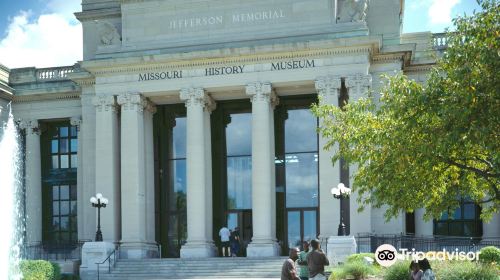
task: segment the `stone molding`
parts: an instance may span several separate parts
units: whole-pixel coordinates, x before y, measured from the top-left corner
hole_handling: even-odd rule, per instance
[[[28,136],[29,135],[38,135],[38,137],[41,133],[41,131],[38,120],[20,120],[19,122],[19,126],[20,128],[25,130]]]
[[[38,101],[60,100],[66,100],[79,99],[80,97],[80,92],[73,92],[71,93],[49,93],[45,94],[25,95],[17,95],[12,96],[12,101],[15,103],[20,103]]]
[[[274,106],[278,105],[279,100],[277,96],[272,87],[271,83],[267,82],[253,82],[255,83],[250,83],[246,85],[246,93],[249,97],[250,95],[251,101],[252,103],[257,102],[266,102],[271,104]]]
[[[116,112],[117,108],[117,104],[116,101],[115,96],[109,95],[97,95],[92,98],[92,103],[95,107],[96,105],[96,110],[97,112],[110,111]]]
[[[117,102],[121,107],[122,111],[135,111],[141,114],[148,105],[148,101],[145,97],[140,94],[136,93],[124,93],[126,94],[121,94],[117,96]]]
[[[330,76],[318,77],[315,82],[315,87],[319,95],[323,98],[330,98],[328,97],[338,98],[341,87],[341,77],[336,75],[332,75]]]
[[[70,119],[70,123],[71,125],[76,127],[78,131],[80,131],[80,127],[82,123],[82,120],[80,116],[74,116],[76,117],[71,117]]]
[[[216,104],[214,100],[207,94],[203,88],[197,88],[193,87],[191,88],[185,88],[181,89],[180,94],[180,99],[185,101],[186,107],[197,106],[202,106],[206,110],[210,112],[215,111]]]
[[[345,82],[347,88],[348,88],[350,97],[351,96],[355,96],[358,98],[360,97],[364,94],[368,92],[372,84],[372,76],[370,75],[366,75],[358,73],[358,74],[347,76]]]

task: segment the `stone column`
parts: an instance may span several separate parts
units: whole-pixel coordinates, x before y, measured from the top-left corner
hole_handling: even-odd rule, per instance
[[[26,131],[26,155],[25,166],[26,190],[25,194],[26,214],[26,243],[29,245],[35,245],[42,241],[42,191],[41,168],[40,134],[40,128],[37,120],[29,120],[20,122],[20,127]]]
[[[187,243],[182,247],[180,252],[181,258],[198,258],[211,257],[215,255],[216,251],[211,235],[212,221],[212,212],[211,203],[207,203],[211,198],[211,182],[208,182],[208,178],[211,178],[211,162],[208,161],[209,158],[210,148],[206,142],[210,136],[209,115],[213,102],[202,88],[188,88],[180,90],[180,98],[185,101],[187,110],[187,137],[186,141],[187,187]]]
[[[366,206],[363,212],[358,213],[359,204],[357,201],[359,194],[355,191],[353,191],[350,200],[350,235],[355,236],[359,233],[366,233],[372,231],[371,220],[371,206]],[[354,102],[368,93],[372,83],[372,79],[371,75],[358,74],[349,76],[345,79],[345,84],[348,90],[349,98],[349,102]],[[349,168],[350,182],[350,188],[352,188],[355,173],[357,173],[358,168],[358,164],[350,164]]]
[[[119,241],[121,236],[120,229],[120,180],[119,173],[120,169],[119,162],[119,135],[117,107],[116,101],[114,96],[106,95],[101,95],[93,97],[93,103],[96,107],[96,124],[95,135],[96,139],[95,152],[95,192],[102,193],[104,197],[108,198],[109,202],[108,206],[101,211],[101,224],[104,241],[115,242]],[[85,202],[88,203],[89,198],[85,198]]]
[[[152,102],[147,102],[146,106],[144,110],[144,139],[145,143],[144,147],[146,174],[146,226],[147,232],[146,234],[147,240],[155,240],[155,184],[154,180],[155,176],[154,171],[154,151],[153,128],[153,116],[156,112],[156,107]]]
[[[496,237],[496,238],[500,237],[500,213],[496,213],[489,222],[484,222],[483,220],[483,237],[485,238],[489,238]]]
[[[181,89],[180,98],[186,102],[187,114],[187,214],[187,222],[188,238],[187,242],[181,249],[181,258],[194,258],[214,256],[216,251],[212,238],[212,199],[211,166],[210,113],[215,108],[215,104],[211,98],[206,94],[202,88]]]
[[[118,104],[121,105],[121,194],[122,206],[122,234],[121,257],[129,259],[142,258],[148,258],[156,256],[157,250],[155,240],[148,240],[146,227],[148,215],[146,201],[147,192],[146,183],[145,126],[145,115],[144,110],[148,105],[149,101],[141,95],[133,93],[134,94],[122,94],[117,97]]]
[[[78,186],[79,200],[81,195],[82,202],[78,201],[78,221],[79,225],[78,238],[82,240],[93,240],[95,236],[97,220],[96,217],[96,211],[93,207],[89,207],[90,204],[89,199],[96,194],[96,171],[95,167],[96,161],[96,108],[92,101],[95,96],[93,90],[89,93],[89,87],[82,86],[81,103],[82,101],[82,122],[78,136],[82,151],[79,155],[79,160],[82,164],[82,168],[77,171],[82,174],[82,185]]]
[[[70,118],[70,122],[71,126],[75,126],[77,131],[77,139],[78,143],[77,154],[78,159],[77,168],[77,230],[79,239],[84,239],[79,237],[83,235],[83,231],[84,225],[82,217],[84,216],[83,211],[84,207],[89,205],[88,200],[89,199],[85,199],[83,189],[83,165],[82,150],[83,142],[81,138],[81,134],[80,132],[82,121],[80,116]]]
[[[416,210],[415,211],[415,235],[418,236],[433,236],[433,220],[425,221],[424,218],[425,209],[421,208]]]
[[[270,83],[263,83],[257,82],[246,85],[246,94],[251,97],[252,107],[252,217],[253,233],[252,242],[248,245],[247,252],[247,257],[260,257],[275,256],[279,255],[279,247],[276,240],[275,226],[273,223],[276,204],[275,199],[275,179],[274,126],[274,106],[277,101],[277,97],[273,91]]]
[[[331,188],[337,186],[340,182],[340,162],[332,163],[331,159],[336,151],[338,151],[338,144],[336,144],[328,151],[323,148],[329,140],[321,135],[319,135],[319,187],[320,211],[319,215],[320,231],[319,237],[322,242],[331,236],[336,236],[338,227],[340,220],[339,216],[340,206],[340,201],[331,195]],[[341,84],[341,80],[340,76],[327,76],[318,78],[315,82],[315,87],[318,93],[322,105],[332,105],[338,108]],[[324,124],[320,118],[320,120],[320,127]],[[322,248],[326,248],[324,243]]]

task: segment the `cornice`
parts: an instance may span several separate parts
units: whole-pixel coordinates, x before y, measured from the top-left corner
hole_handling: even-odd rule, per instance
[[[84,71],[83,72],[81,68],[80,71],[71,73],[68,74],[68,78],[74,82],[78,85],[82,87],[87,86],[91,86],[95,85],[95,77],[88,72]]]
[[[79,12],[74,13],[75,17],[80,21],[85,21],[96,20],[104,18],[115,17],[121,17],[121,9],[117,8],[110,8],[106,9],[90,10]]]
[[[43,94],[27,95],[13,96],[13,99],[12,99],[14,103],[21,103],[38,101],[61,100],[65,100],[80,99],[80,93],[78,92],[71,92],[69,93],[53,93]]]
[[[13,99],[13,95],[5,92],[0,89],[0,99],[5,99],[11,101]]]
[[[432,70],[432,68],[437,64],[435,63],[429,63],[427,64],[420,64],[410,65],[406,67],[405,66],[404,72],[428,72]]]
[[[160,59],[152,61],[144,59],[144,57],[140,60],[131,61],[126,64],[117,59],[83,62],[81,66],[96,76],[111,74],[129,73],[153,71],[196,68],[205,67],[210,67],[235,64],[258,63],[283,60],[314,58],[353,54],[370,54],[378,51],[374,42],[367,44],[358,46],[324,49],[310,49],[295,51],[282,51],[273,53],[232,56],[224,56],[219,53],[216,55],[209,55],[203,52],[199,57],[195,57],[191,59],[182,59],[182,54],[164,59]]]

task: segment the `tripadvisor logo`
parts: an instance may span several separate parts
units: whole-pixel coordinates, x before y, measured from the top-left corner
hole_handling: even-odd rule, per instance
[[[458,248],[453,251],[448,251],[444,249],[440,251],[435,251],[425,252],[417,251],[414,249],[410,250],[403,248],[399,249],[399,251],[393,246],[389,244],[383,244],[377,248],[375,254],[375,258],[377,262],[382,266],[387,267],[391,266],[399,260],[413,260],[418,261],[426,258],[431,261],[436,260],[440,261],[451,260],[459,260],[463,261],[467,260],[470,261],[479,260],[479,256],[480,252],[467,252],[459,251]]]

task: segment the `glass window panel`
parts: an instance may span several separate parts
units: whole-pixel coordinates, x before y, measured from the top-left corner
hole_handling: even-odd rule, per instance
[[[172,160],[170,163],[173,183],[170,185],[174,188],[170,190],[169,197],[169,208],[172,210],[186,210],[186,160]]]
[[[67,243],[71,240],[70,237],[70,233],[68,232],[61,232],[60,235],[60,239],[63,243]]]
[[[287,155],[285,159],[286,163],[286,205],[288,208],[295,207],[314,207],[318,206],[318,163],[315,159],[315,153],[307,153],[305,154],[297,154]]]
[[[54,133],[53,134],[52,138],[58,138],[59,134],[59,127],[55,127],[55,129],[50,131]]]
[[[230,230],[234,230],[235,227],[238,227],[238,214],[236,213],[229,213],[227,219],[227,225]]]
[[[251,156],[246,156],[244,157],[233,157],[227,158],[227,203],[228,209],[252,209],[252,175]]]
[[[70,129],[71,135],[72,137],[76,137],[77,135],[77,127],[75,126],[71,126]]]
[[[59,167],[59,156],[55,155],[53,156],[52,157],[52,168],[54,169],[58,169]]]
[[[78,151],[78,139],[71,139],[70,141],[71,145],[70,143],[71,147],[71,152],[73,152],[74,153]]]
[[[52,199],[54,200],[58,200],[59,198],[59,186],[52,186]]]
[[[76,216],[71,216],[69,217],[70,223],[70,230],[74,232],[78,231],[77,230],[77,220]]]
[[[59,129],[60,137],[68,137],[68,127],[60,127]]]
[[[68,139],[60,139],[60,153],[68,153]]]
[[[61,221],[60,228],[62,230],[69,230],[69,217],[61,217],[60,220]]]
[[[71,157],[71,168],[77,168],[78,166],[78,155],[76,154],[72,154]]]
[[[464,206],[463,204],[464,214],[463,212],[464,217],[462,218],[467,219],[475,219],[476,215],[475,212],[476,206],[473,204],[465,204]]]
[[[450,222],[449,225],[449,235],[452,236],[462,236],[463,234],[463,222]]]
[[[252,126],[251,127],[252,118],[251,113],[241,113],[237,114],[230,114],[231,121],[226,128],[226,150],[228,156],[247,155],[251,155],[252,143],[252,134],[251,136]]]
[[[288,247],[291,248],[296,247],[300,247],[301,243],[301,239],[300,230],[301,232],[300,223],[300,212],[298,211],[289,211],[287,216],[288,220]]]
[[[73,215],[77,215],[77,203],[76,201],[72,201],[70,202],[71,208],[71,214]]]
[[[70,211],[68,210],[70,210],[69,205],[69,201],[61,201],[60,204],[60,215],[69,215]]]
[[[442,220],[447,220],[448,218],[448,212],[446,211],[445,210],[442,214],[441,218],[439,219]]]
[[[303,222],[304,240],[311,241],[309,240],[316,239],[317,235],[316,228],[317,230],[316,221],[316,211],[304,211],[303,214]]]
[[[461,212],[462,210],[460,206],[459,208],[455,209],[453,216],[453,219],[457,220],[458,219],[462,219],[462,212]]]
[[[64,185],[60,186],[60,199],[63,200],[68,200],[69,198],[69,194],[70,190],[69,189],[69,185]]]
[[[296,110],[288,110],[288,117],[285,121],[285,152],[288,153],[318,151],[317,136],[316,127],[317,129],[317,118],[313,115],[309,109],[300,109]]]
[[[448,235],[448,226],[446,222],[439,222],[435,224],[435,235]]]
[[[55,231],[59,230],[60,226],[59,217],[53,217],[52,220],[52,227],[54,231]]]
[[[175,119],[176,124],[174,128],[173,129],[173,152],[172,157],[173,159],[178,158],[186,158],[186,117],[179,117]]]
[[[58,153],[59,149],[58,151],[59,144],[58,140],[51,140],[51,153]]]
[[[464,222],[464,236],[478,236],[477,228],[475,222]]]
[[[52,206],[52,215],[55,216],[59,215],[59,202],[57,201],[53,201]]]
[[[77,200],[77,189],[76,185],[71,185],[70,188],[70,199],[73,200]]]
[[[67,155],[62,155],[60,156],[61,162],[60,168],[69,168],[69,156]]]

